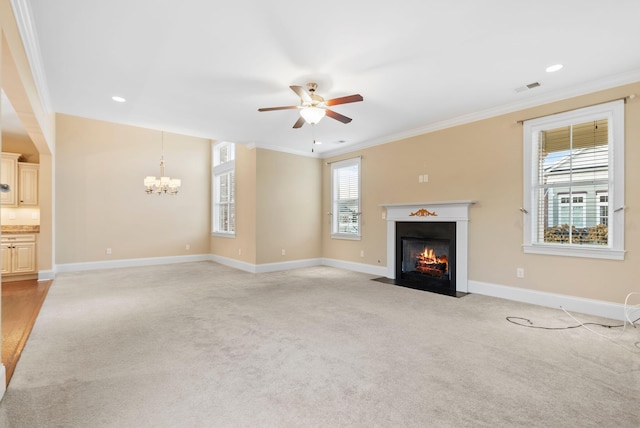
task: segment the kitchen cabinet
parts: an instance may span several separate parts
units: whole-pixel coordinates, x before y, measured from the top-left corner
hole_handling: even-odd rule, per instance
[[[3,235],[0,241],[0,249],[2,266],[0,272],[4,275],[12,275],[36,273],[36,236],[31,234],[18,234],[16,235]]]
[[[10,191],[0,193],[0,205],[7,207],[20,207],[18,206],[33,207],[38,206],[38,186],[39,164],[19,162],[20,154],[3,152],[2,151],[0,165],[0,183],[9,185]]]
[[[19,206],[38,206],[38,182],[39,166],[38,164],[18,162],[18,202]]]
[[[0,183],[9,185],[9,192],[0,192],[0,203],[5,206],[18,206],[17,202],[18,166],[18,160],[21,155],[13,153],[3,153],[1,154],[0,167]]]

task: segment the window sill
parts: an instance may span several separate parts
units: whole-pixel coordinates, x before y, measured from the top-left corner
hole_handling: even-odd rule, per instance
[[[235,238],[235,233],[228,233],[216,232],[212,232],[212,236],[226,238]]]
[[[556,245],[524,245],[523,247],[524,253],[560,256],[591,258],[617,260],[624,260],[625,252],[626,251],[607,248],[592,248],[581,246],[570,246],[572,247]]]
[[[361,240],[361,236],[360,235],[348,234],[331,234],[331,238],[334,239],[353,240]]]

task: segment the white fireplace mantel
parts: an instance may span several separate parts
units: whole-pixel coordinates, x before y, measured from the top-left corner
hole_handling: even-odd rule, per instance
[[[417,203],[387,204],[380,205],[386,209],[387,229],[387,277],[395,280],[395,264],[396,222],[456,222],[456,291],[468,292],[468,237],[469,207],[477,201],[471,200],[462,200],[458,201],[446,201]]]

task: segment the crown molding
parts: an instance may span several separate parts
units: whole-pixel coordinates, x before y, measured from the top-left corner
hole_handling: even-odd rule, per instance
[[[313,152],[309,151],[310,152],[300,150],[292,149],[284,147],[253,142],[247,143],[243,143],[241,142],[237,144],[242,144],[246,146],[249,150],[258,149],[264,149],[279,152],[291,154],[301,156],[315,158],[322,158],[322,153]]]
[[[31,69],[42,106],[46,113],[52,113],[51,103],[39,46],[38,38],[28,0],[11,0],[11,4],[23,44]]]
[[[574,86],[561,90],[520,101],[495,107],[437,122],[424,126],[358,143],[342,148],[321,153],[322,159],[354,152],[360,150],[444,129],[519,111],[567,99],[640,81],[640,68],[631,71],[588,82],[584,84]]]

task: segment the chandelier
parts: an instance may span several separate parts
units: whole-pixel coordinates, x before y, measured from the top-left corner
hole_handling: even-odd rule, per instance
[[[160,174],[159,178],[152,176],[148,176],[144,178],[145,193],[150,194],[156,194],[160,195],[165,194],[176,195],[181,184],[181,179],[172,178],[165,176],[164,149],[164,132],[162,132],[162,152],[160,162]]]

